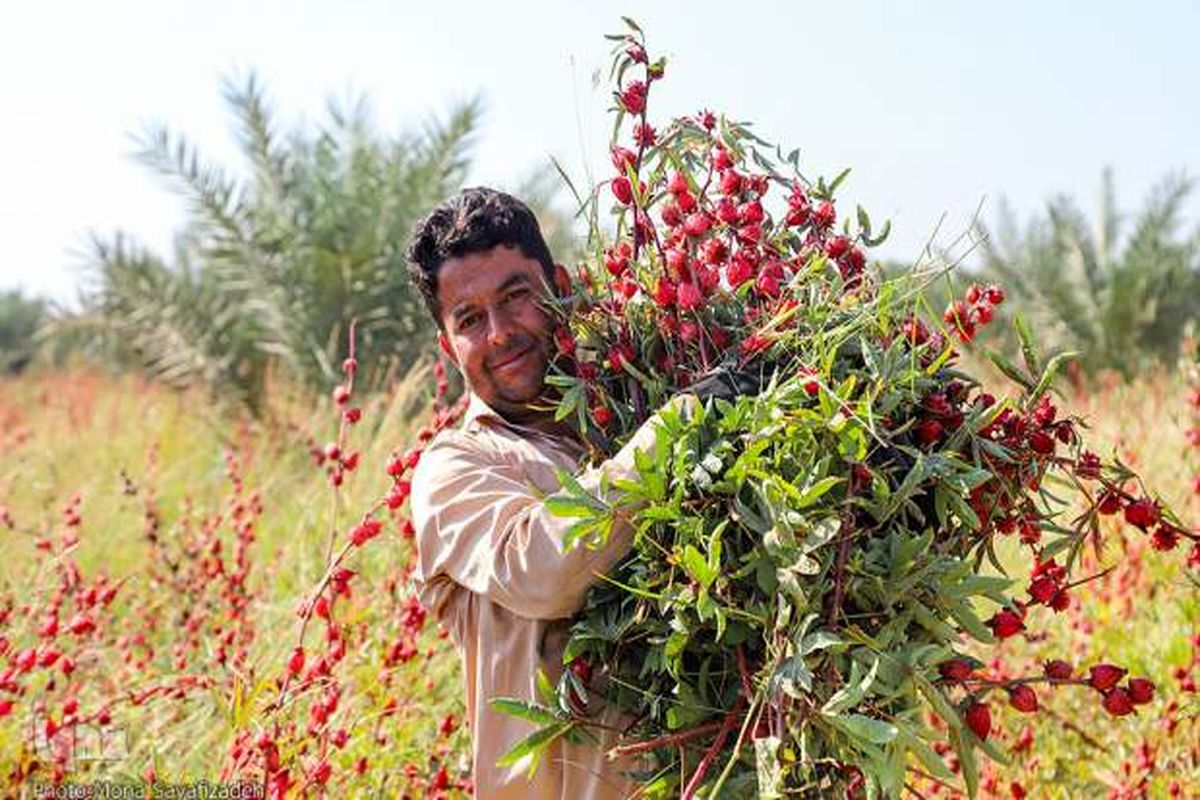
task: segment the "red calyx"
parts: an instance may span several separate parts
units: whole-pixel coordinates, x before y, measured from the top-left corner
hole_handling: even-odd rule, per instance
[[[1014,611],[1003,609],[995,614],[987,623],[992,629],[994,635],[1001,639],[1009,638],[1021,632],[1025,626],[1020,617]]]
[[[1126,522],[1144,530],[1150,528],[1158,522],[1160,514],[1156,503],[1148,498],[1141,498],[1129,504],[1125,509],[1125,518]]]
[[[1126,675],[1127,670],[1111,664],[1104,663],[1090,667],[1088,684],[1095,689],[1103,692],[1112,689]]]
[[[973,670],[970,662],[964,659],[953,659],[943,662],[939,666],[939,672],[944,678],[954,681],[961,681],[969,678]]]
[[[1149,703],[1153,700],[1155,689],[1154,683],[1145,678],[1134,678],[1129,680],[1127,690],[1131,702],[1135,705],[1141,705]]]
[[[1102,705],[1107,712],[1114,716],[1124,716],[1134,712],[1134,705],[1129,694],[1125,689],[1119,688],[1115,688],[1105,693]]]
[[[1027,685],[1022,684],[1011,688],[1009,691],[1009,703],[1015,709],[1023,713],[1035,713],[1038,709],[1038,699],[1036,693]]]
[[[981,740],[987,739],[991,729],[991,718],[989,706],[981,703],[974,703],[967,708],[964,716],[968,728]]]

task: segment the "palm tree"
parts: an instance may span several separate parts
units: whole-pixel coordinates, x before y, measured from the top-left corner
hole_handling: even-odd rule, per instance
[[[240,182],[220,167],[206,163],[186,139],[159,125],[141,135],[138,157],[188,199],[189,222],[178,237],[172,263],[135,245],[122,233],[108,239],[94,237],[90,258],[93,282],[84,293],[82,313],[58,319],[57,332],[90,330],[95,345],[132,354],[150,373],[178,385],[201,382],[257,408],[261,402],[264,378],[275,362],[303,384],[325,392],[339,378],[349,322],[356,319],[360,360],[369,384],[406,369],[432,352],[432,329],[419,295],[408,283],[405,254],[409,235],[417,220],[463,184],[469,165],[468,152],[482,112],[478,98],[457,105],[444,121],[431,120],[416,131],[386,138],[372,132],[366,101],[328,105],[328,121],[311,134],[299,129],[285,137],[277,131],[261,84],[252,74],[241,86],[226,82],[223,93],[236,118],[241,150],[249,164],[248,178]],[[557,189],[536,172],[523,187],[550,230],[569,246],[569,228],[549,205]]]
[[[34,353],[33,341],[35,334],[43,322],[47,312],[47,304],[43,299],[26,297],[20,290],[11,290],[0,293],[0,371],[11,373],[19,372],[27,366]]]
[[[1020,231],[1009,206],[1002,204],[995,236],[980,226],[983,277],[1003,282],[1010,300],[998,310],[1006,317],[1017,311],[1029,319],[1047,351],[1078,350],[1084,370],[1115,369],[1129,377],[1154,363],[1172,366],[1178,361],[1185,323],[1200,317],[1200,227],[1187,237],[1180,236],[1182,206],[1194,183],[1181,175],[1170,175],[1159,183],[1124,235],[1127,223],[1117,211],[1111,170],[1103,171],[1099,213],[1091,224],[1071,199],[1062,195],[1049,202],[1045,216],[1035,218]],[[958,282],[980,278],[980,274],[961,274]]]

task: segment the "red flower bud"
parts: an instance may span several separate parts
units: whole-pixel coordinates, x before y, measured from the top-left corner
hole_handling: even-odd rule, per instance
[[[1041,455],[1049,455],[1053,453],[1055,449],[1055,439],[1043,430],[1035,430],[1029,436],[1028,441],[1031,450]]]
[[[1020,617],[1014,611],[1003,609],[993,616],[987,623],[996,637],[1002,639],[1009,638],[1021,632],[1025,626]]]
[[[703,296],[700,290],[695,284],[686,281],[680,283],[677,289],[677,302],[680,309],[686,311],[695,309],[699,307],[703,304]]]
[[[839,258],[849,251],[851,244],[850,240],[844,236],[837,236],[830,240],[825,247],[825,252],[828,257],[835,260]]]
[[[633,81],[619,94],[620,100],[626,111],[632,114],[641,114],[645,109],[646,101],[647,87],[645,83],[641,81]]]
[[[1027,685],[1022,684],[1013,687],[1009,689],[1009,703],[1015,709],[1023,713],[1035,713],[1038,709],[1038,699],[1036,693]]]
[[[1114,514],[1121,510],[1123,504],[1120,496],[1114,492],[1106,492],[1102,495],[1097,507],[1098,512],[1103,515],[1109,515]]]
[[[970,662],[964,659],[953,659],[943,662],[939,666],[939,672],[944,678],[954,681],[961,681],[969,678],[973,670]]]
[[[742,188],[743,182],[742,176],[735,170],[729,169],[722,174],[720,184],[722,195],[730,196],[739,194]]]
[[[1125,509],[1125,518],[1126,522],[1144,530],[1150,528],[1158,522],[1160,515],[1156,503],[1148,498],[1141,498],[1129,504]]]
[[[1124,716],[1134,712],[1134,708],[1133,703],[1127,691],[1121,688],[1115,688],[1105,693],[1102,704],[1105,710],[1113,716]]]
[[[293,649],[287,665],[289,673],[293,676],[297,676],[302,672],[305,661],[305,652],[302,646],[298,646]]]
[[[1127,689],[1130,700],[1135,705],[1141,705],[1149,703],[1153,700],[1155,689],[1154,683],[1145,678],[1133,678],[1129,680]]]
[[[636,164],[636,154],[627,148],[615,146],[611,150],[611,158],[614,168],[623,175]]]
[[[761,203],[757,200],[752,200],[741,205],[738,210],[739,222],[744,226],[757,224],[763,221],[764,217],[764,212]]]
[[[971,704],[965,711],[965,720],[968,727],[980,740],[986,740],[991,730],[991,719],[990,710],[987,705],[977,702]]]
[[[818,229],[825,230],[832,227],[836,221],[836,211],[832,202],[827,200],[820,204],[813,214],[813,222]]]
[[[1029,588],[1029,592],[1035,603],[1048,604],[1058,590],[1058,586],[1056,582],[1050,578],[1043,576],[1032,581]]]
[[[570,666],[571,671],[585,684],[590,683],[593,670],[592,665],[585,659],[581,658],[577,658],[571,661]]]
[[[698,237],[707,232],[711,224],[711,221],[706,213],[700,211],[689,214],[684,223],[684,230],[689,236]]]
[[[1152,535],[1151,540],[1151,544],[1154,549],[1160,551],[1168,551],[1172,550],[1177,546],[1179,538],[1176,530],[1164,524],[1159,526]]]
[[[82,636],[94,630],[96,626],[94,621],[84,613],[76,613],[68,623],[68,630],[73,634],[77,636]]]
[[[619,202],[624,205],[628,205],[632,202],[633,196],[631,184],[628,178],[621,176],[614,179],[611,184],[611,189],[614,195]]]
[[[923,445],[931,445],[939,442],[944,434],[944,429],[942,425],[939,421],[932,419],[924,419],[916,425],[914,429],[917,441]]]
[[[1088,684],[1098,691],[1106,691],[1115,687],[1128,671],[1112,664],[1103,663],[1090,667]]]

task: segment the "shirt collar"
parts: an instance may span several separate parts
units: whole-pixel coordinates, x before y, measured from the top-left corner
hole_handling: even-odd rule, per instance
[[[477,432],[483,423],[494,424],[508,424],[505,420],[489,406],[476,394],[472,392],[465,411],[462,424],[464,429],[470,432]]]
[[[504,418],[477,395],[472,392],[463,416],[462,429],[469,433],[477,433],[487,426],[502,427],[525,439],[542,439],[578,457],[582,457],[586,450],[580,442],[569,438],[552,436],[536,429],[512,423]]]

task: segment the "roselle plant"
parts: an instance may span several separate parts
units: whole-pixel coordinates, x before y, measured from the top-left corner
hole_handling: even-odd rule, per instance
[[[498,697],[496,707],[538,723],[538,730],[507,753],[503,763],[533,765],[557,737],[587,738],[594,703],[615,704],[625,716],[622,740],[611,755],[642,755],[646,797],[900,796],[911,770],[977,792],[979,751],[1001,762],[1006,756],[990,742],[992,705],[1035,714],[1046,686],[1078,685],[1117,717],[1151,700],[1155,686],[1114,664],[1051,662],[1037,675],[994,677],[974,655],[991,643],[1035,630],[1040,617],[1063,610],[1087,576],[1073,574],[1086,544],[1100,544],[1102,516],[1120,515],[1162,550],[1199,537],[1146,492],[1131,469],[1086,450],[1079,419],[1061,414],[1051,396],[1056,371],[1072,356],[1040,357],[1031,331],[1018,324],[1024,363],[990,357],[1021,391],[1013,397],[994,397],[959,361],[959,351],[1005,300],[1001,286],[973,286],[934,323],[919,305],[922,275],[882,282],[868,267],[867,250],[884,239],[863,209],[845,220],[835,196],[845,177],[810,180],[800,172],[797,151],[785,155],[742,124],[707,111],[654,127],[646,112],[666,62],[648,58],[642,31],[628,19],[628,32],[615,36],[613,177],[579,202],[592,224],[591,255],[580,267],[556,337],[561,355],[548,382],[561,393],[557,415],[578,425],[600,460],[614,451],[670,397],[720,370],[756,369],[772,375],[760,395],[709,401],[690,413],[663,412],[656,449],[637,460],[638,480],[619,483],[620,503],[600,502],[563,473],[563,490],[547,500],[554,513],[576,519],[567,537],[575,546],[595,546],[622,520],[637,528],[632,553],[592,589],[573,624],[558,687],[543,680],[540,703]],[[611,199],[614,227],[606,231],[599,218]]]

